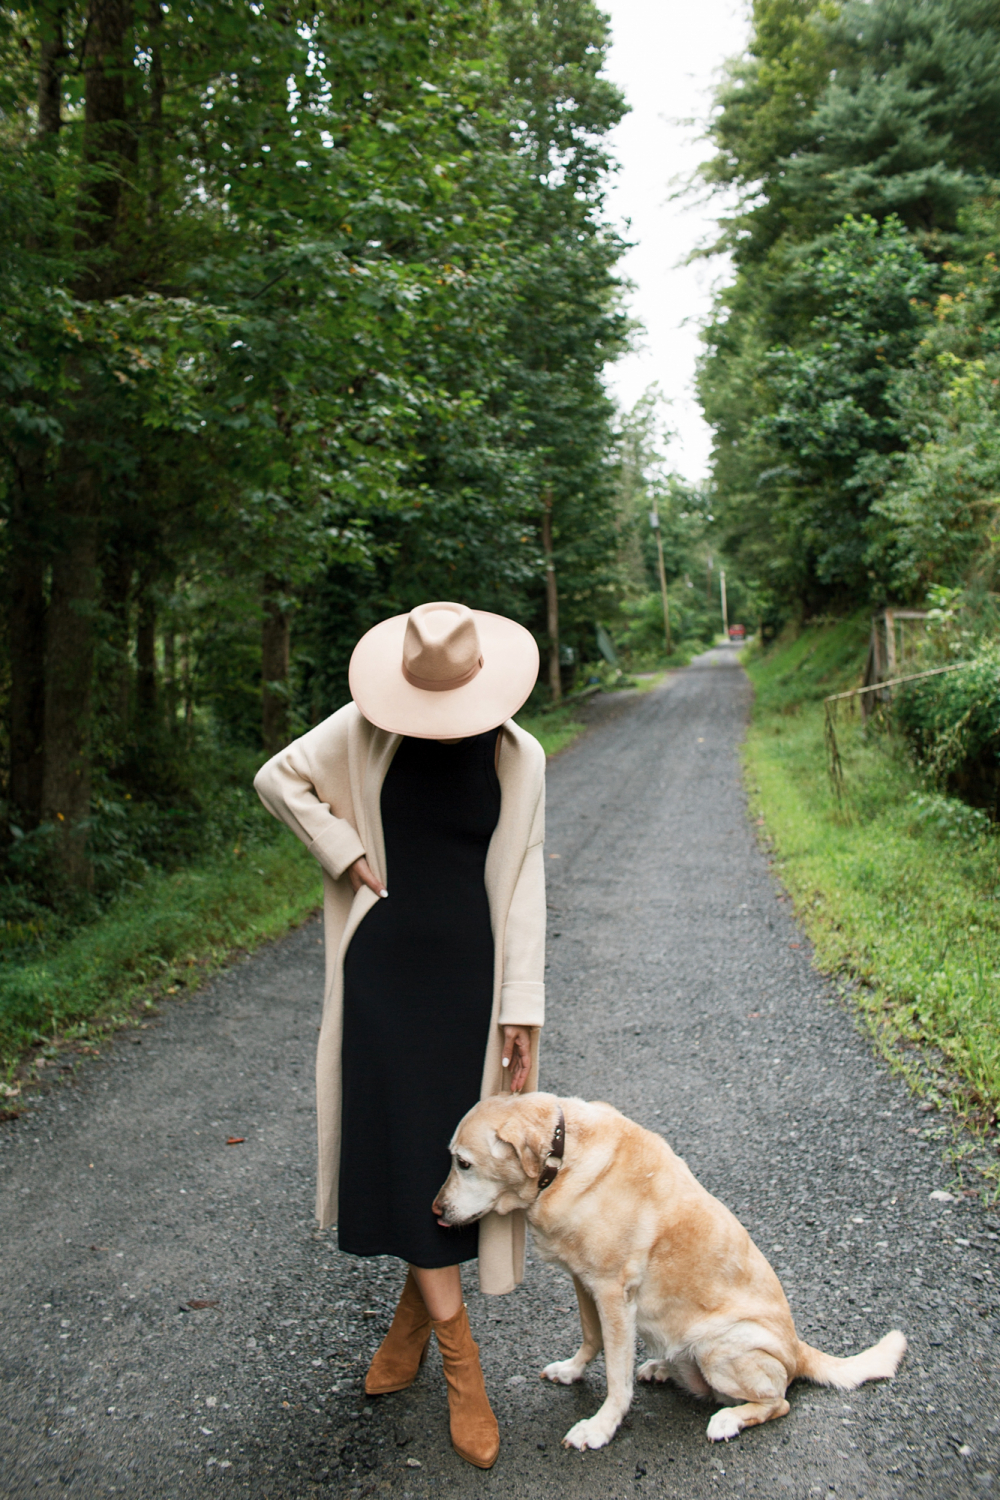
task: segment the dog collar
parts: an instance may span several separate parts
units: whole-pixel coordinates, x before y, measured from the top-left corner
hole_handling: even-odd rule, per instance
[[[565,1144],[565,1121],[563,1112],[560,1106],[556,1127],[547,1159],[538,1180],[538,1192],[540,1193],[554,1181],[557,1175],[564,1156]]]

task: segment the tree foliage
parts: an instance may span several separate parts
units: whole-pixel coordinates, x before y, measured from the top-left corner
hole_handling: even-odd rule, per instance
[[[619,92],[603,78],[607,24],[591,0],[384,5],[208,0],[195,11],[110,0],[0,7],[0,535],[8,605],[3,666],[6,819],[15,842],[42,827],[58,878],[85,889],[93,882],[101,806],[198,807],[208,792],[204,755],[231,745],[270,747],[344,702],[346,657],[358,633],[377,618],[436,595],[514,614],[546,639],[540,519],[548,493],[566,631],[593,630],[616,554],[614,476],[607,461],[612,414],[600,371],[625,345],[614,268],[622,247],[602,218],[608,131],[624,110]]]
[[[748,53],[732,63],[718,92],[711,130],[715,153],[702,175],[734,203],[721,220],[716,248],[729,252],[736,275],[718,298],[699,375],[703,405],[715,432],[714,476],[728,548],[755,577],[764,607],[773,619],[871,599],[919,600],[930,585],[959,583],[990,554],[996,474],[990,429],[995,403],[991,361],[997,317],[989,226],[996,227],[992,182],[1000,175],[1000,15],[977,0],[858,0],[816,6],[806,0],[756,0]]]

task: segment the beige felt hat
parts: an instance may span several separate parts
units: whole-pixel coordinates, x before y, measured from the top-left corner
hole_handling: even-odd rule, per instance
[[[460,739],[482,733],[503,723],[523,705],[537,680],[539,661],[537,645],[528,630],[508,618],[452,602],[432,602],[383,621],[367,632],[355,647],[348,670],[352,697],[363,716],[382,730],[418,738]]]

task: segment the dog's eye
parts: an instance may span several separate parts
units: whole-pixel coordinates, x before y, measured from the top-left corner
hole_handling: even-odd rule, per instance
[[[472,1164],[471,1163],[460,1158],[457,1158],[457,1164],[460,1170],[465,1171],[469,1170]]]

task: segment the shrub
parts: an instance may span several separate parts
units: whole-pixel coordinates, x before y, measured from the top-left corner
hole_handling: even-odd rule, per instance
[[[961,800],[936,793],[909,793],[907,804],[911,811],[914,831],[922,829],[947,842],[966,844],[977,844],[990,832],[992,825],[989,815],[981,809],[970,806]]]
[[[918,763],[928,770],[940,789],[956,795],[972,805],[986,809],[994,819],[1000,812],[1000,645],[991,643],[981,646],[968,664],[946,674],[909,685],[900,691],[895,704],[894,717],[905,736]]]

